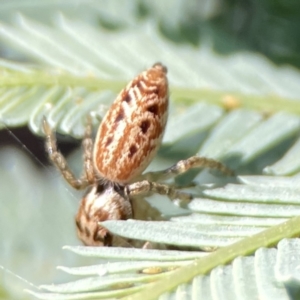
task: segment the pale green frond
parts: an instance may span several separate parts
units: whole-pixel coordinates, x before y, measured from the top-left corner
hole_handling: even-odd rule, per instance
[[[223,159],[228,155],[228,151],[236,142],[240,140],[245,136],[256,126],[262,121],[263,117],[262,115],[256,112],[248,110],[238,109],[230,112],[225,116],[220,121],[213,129],[210,134],[202,145],[198,153],[201,156],[208,156],[212,158],[219,159]]]
[[[164,257],[158,262],[152,261],[152,267],[146,268],[149,262],[133,262],[133,267],[125,266],[128,276],[119,275],[117,270],[112,269],[114,274],[110,274],[111,265],[122,265],[122,260],[118,258],[119,262],[105,262],[101,265],[81,268],[90,271],[86,273],[78,269],[60,268],[75,275],[87,275],[91,273],[99,276],[76,280],[65,284],[43,286],[39,288],[50,291],[48,293],[28,291],[39,299],[76,299],[91,299],[95,298],[102,299],[106,297],[123,297],[130,293],[130,299],[153,299],[163,291],[169,292],[161,295],[158,299],[182,299],[183,295],[187,299],[251,299],[251,297],[270,299],[274,297],[278,299],[290,299],[285,284],[295,285],[298,276],[296,271],[299,260],[298,250],[299,246],[299,239],[283,239],[278,245],[278,249],[259,248],[252,257],[237,257],[241,252],[243,248],[234,254],[235,245],[224,248],[197,260],[189,260],[176,263],[172,266],[163,263]],[[228,258],[235,258],[230,265],[213,267],[221,262],[216,262],[221,252]],[[267,245],[268,233],[262,233],[257,241],[262,245]],[[107,284],[114,284],[114,289],[99,291],[105,288]],[[248,249],[255,248],[252,237],[248,244]],[[101,248],[97,248],[93,255],[101,256]],[[144,250],[150,255],[152,251],[158,254],[159,250]],[[209,275],[205,275],[207,268],[213,268]],[[284,231],[288,228],[280,225],[280,229]],[[176,291],[171,291],[171,288],[177,286]],[[120,254],[126,249],[119,249]],[[194,278],[187,283],[187,278]],[[143,250],[138,250],[137,252],[143,253]],[[172,255],[173,251],[167,251]],[[140,266],[139,270],[134,267]],[[239,244],[245,243],[242,240]],[[132,256],[132,260],[137,259]],[[182,284],[178,285],[181,280]]]
[[[163,62],[168,68],[171,102],[170,117],[162,148],[148,170],[155,170],[168,167],[179,160],[195,154],[220,159],[236,171],[237,178],[215,177],[208,173],[197,170],[179,178],[175,183],[183,185],[192,181],[198,186],[187,190],[195,195],[194,199],[184,207],[178,207],[164,197],[156,195],[138,200],[147,220],[109,221],[103,223],[111,232],[133,240],[141,240],[184,249],[213,250],[217,247],[224,247],[209,255],[203,252],[168,251],[143,249],[93,248],[74,246],[66,247],[80,256],[61,251],[61,245],[80,245],[75,235],[74,216],[81,194],[73,191],[63,183],[56,170],[43,166],[39,171],[26,157],[26,141],[21,140],[22,153],[14,148],[0,149],[0,218],[1,260],[4,270],[12,269],[28,283],[22,282],[17,278],[12,279],[3,271],[5,291],[1,295],[14,290],[17,282],[24,288],[35,289],[29,283],[42,284],[43,292],[30,292],[38,299],[96,299],[129,295],[138,299],[148,299],[153,291],[162,299],[248,299],[255,297],[269,299],[288,299],[289,287],[299,288],[297,269],[299,243],[298,239],[286,240],[282,238],[299,235],[299,224],[292,218],[289,229],[281,223],[299,214],[299,120],[300,72],[290,67],[278,67],[262,56],[249,52],[239,52],[225,56],[216,55],[208,37],[200,46],[170,42],[159,29],[174,35],[189,22],[190,12],[204,19],[210,16],[209,10],[195,9],[196,1],[188,4],[184,1],[165,1],[163,11],[161,1],[144,1],[144,7],[153,18],[144,17],[138,11],[141,1],[126,1],[122,7],[119,1],[77,1],[75,10],[73,2],[14,1],[0,3],[0,39],[6,52],[29,64],[0,59],[0,128],[28,125],[33,133],[41,135],[41,119],[45,114],[51,126],[61,133],[78,138],[82,138],[85,116],[92,112],[95,117],[95,127],[119,91],[137,74],[157,61]],[[81,170],[81,153],[77,152],[70,158],[72,169]],[[55,274],[55,265],[69,266],[58,268],[65,273]],[[261,248],[278,244],[278,250]],[[37,17],[36,6],[44,9]],[[254,256],[238,258],[239,255],[250,255],[257,250]],[[161,223],[149,219],[165,219]],[[157,216],[151,215],[155,207]],[[74,274],[83,277],[74,279]],[[261,234],[258,240],[254,234]]]
[[[289,175],[294,174],[300,171],[300,155],[299,157],[300,149],[300,141],[299,138],[285,154],[283,157],[272,165],[267,167],[263,170],[264,174],[271,175]]]
[[[110,32],[97,29],[89,24],[71,19],[61,14],[54,20],[55,26],[46,25],[19,14],[14,25],[3,23],[0,28],[0,39],[24,55],[44,65],[47,69],[41,69],[12,65],[2,60],[2,76],[1,85],[3,98],[0,102],[1,121],[8,126],[17,126],[30,122],[30,128],[36,133],[41,134],[40,121],[43,115],[47,116],[50,110],[58,111],[55,118],[50,117],[50,123],[60,132],[78,137],[82,137],[84,116],[91,110],[97,112],[102,104],[101,96],[103,92],[113,91],[109,104],[124,85],[137,74],[157,61],[161,61],[168,67],[171,89],[171,99],[174,103],[186,105],[192,103],[203,101],[224,106],[233,99],[235,105],[270,113],[283,110],[299,114],[299,104],[291,99],[299,99],[299,87],[296,83],[300,76],[295,70],[286,68],[277,68],[263,58],[250,53],[236,54],[229,57],[220,57],[205,45],[198,49],[173,44],[157,33],[154,23],[141,22],[138,29],[128,28],[127,30]],[[70,109],[77,111],[76,123],[78,128],[74,132],[67,128],[72,126],[67,120],[74,116],[69,114]],[[96,99],[91,103],[89,97]]]
[[[192,216],[173,217],[171,222],[147,222],[137,221],[115,222],[106,222],[109,229],[121,235],[130,232],[132,238],[150,240],[155,237],[154,241],[158,242],[176,244],[176,240],[181,242],[176,245],[195,246],[195,242],[203,244],[197,246],[208,247],[226,245],[219,241],[227,239],[227,244],[232,244],[237,238],[248,237],[263,229],[283,222],[282,214],[297,215],[297,205],[289,210],[290,205],[285,201],[295,202],[295,198],[293,186],[297,186],[297,176],[290,181],[285,177],[247,176],[239,176],[241,184],[229,185],[225,186],[230,192],[219,194],[223,189],[204,190],[203,193],[219,198],[219,200],[207,199],[213,203],[216,210],[209,211],[205,214],[209,207],[204,199],[195,199],[189,206]],[[129,280],[132,285],[135,281],[128,275],[133,273],[138,274],[142,270],[148,269],[159,272],[183,266],[188,260],[193,261],[200,254],[193,252],[180,252],[139,249],[75,247],[67,247],[73,251],[91,257],[100,257],[91,265],[74,271],[64,268],[59,268],[69,273],[87,276],[105,276],[109,274],[124,274],[124,278],[119,281],[124,284]],[[61,199],[52,196],[54,191],[49,194],[50,198],[44,203],[41,191],[51,191],[48,183],[54,180],[58,181],[56,174],[52,172],[52,179],[45,182],[46,188],[42,183],[36,183],[35,193],[31,196],[43,202],[32,210],[32,215],[28,220],[27,227],[21,230],[32,232],[31,225],[34,221],[35,209],[39,210],[39,217],[48,222],[50,226],[48,235],[45,230],[46,223],[37,222],[45,225],[36,227],[31,239],[26,238],[26,243],[37,241],[41,241],[41,237],[46,238],[43,245],[48,246],[49,233],[59,236],[63,235],[62,228],[64,228],[68,239],[75,240],[74,229],[65,225],[72,224],[72,216],[75,208],[63,208],[66,204],[65,199],[71,196],[69,205],[73,206],[74,196],[69,194],[68,190],[60,189]],[[22,196],[27,195],[31,188],[30,183],[32,179],[28,176],[25,181],[22,172],[29,174],[28,169],[30,165],[23,164],[11,170],[7,169],[12,163],[3,157],[2,169],[6,174],[7,181],[2,183],[7,186],[7,195],[12,196],[10,181],[19,182],[17,191],[20,195],[13,196],[11,205],[19,202],[20,197],[25,206],[17,208],[22,213],[25,207],[30,207],[31,198]],[[72,281],[69,277],[67,285],[59,285],[58,289],[67,288],[64,294],[56,293],[35,293],[37,298],[46,299],[86,299],[113,296],[136,292],[141,289],[134,287],[113,291],[110,286],[109,291],[68,294],[72,292],[67,287],[75,288],[78,284],[78,280]],[[263,209],[264,203],[248,202],[253,197],[247,198],[248,193],[252,192],[254,201],[259,196],[260,201],[264,201],[276,191],[276,201],[284,201],[273,204],[268,204],[272,217],[258,217],[266,215]],[[91,278],[86,281],[80,281],[83,289],[87,291],[91,286],[91,279],[95,290],[96,281]],[[241,206],[232,216],[228,215],[231,205]],[[127,262],[128,258],[134,261],[130,268],[127,264],[117,264],[116,260]],[[52,219],[59,211],[63,212],[61,222],[55,217],[55,224]],[[6,219],[1,218],[4,227],[10,224],[11,216]],[[38,242],[36,246],[35,256],[43,253]],[[191,234],[197,236],[193,245],[191,241],[185,244]],[[193,289],[199,289],[199,278],[195,277],[192,286],[197,285]],[[264,238],[262,246],[269,241],[274,243],[272,234],[269,238]],[[19,237],[19,232],[16,232],[15,236],[10,236],[13,244]],[[242,196],[239,192],[242,188],[249,191]],[[267,284],[276,289],[274,282],[267,281]],[[211,273],[212,278],[221,271],[217,270]],[[179,286],[176,292],[180,295],[183,287]],[[199,201],[199,212],[193,206]],[[275,232],[285,235],[286,233],[274,228]],[[236,193],[240,195],[240,201],[233,203],[237,198]],[[280,192],[285,190],[287,194],[283,194],[280,200]],[[226,256],[220,256],[223,263]],[[297,226],[293,224],[293,229],[297,230]],[[11,172],[13,180],[8,177]],[[114,262],[112,267],[108,261]],[[69,264],[74,264],[73,258]],[[276,212],[277,205],[280,209]],[[165,260],[165,265],[160,264]],[[229,282],[234,285],[234,280]],[[99,268],[99,262],[103,261]],[[253,269],[246,272],[254,272]],[[224,209],[222,216],[222,205]],[[247,248],[241,247],[243,251]],[[251,288],[250,282],[247,286]],[[195,216],[200,217],[200,221]]]
[[[286,140],[290,137],[295,135],[299,132],[300,126],[300,119],[296,116],[282,112],[281,113],[275,114],[271,117],[261,123],[238,142],[229,149],[227,155],[232,156],[236,155],[240,156],[242,152],[241,160],[242,164],[248,163],[256,157],[277,144]]]

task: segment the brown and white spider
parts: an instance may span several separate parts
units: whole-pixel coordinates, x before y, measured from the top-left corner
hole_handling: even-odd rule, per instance
[[[231,176],[232,171],[221,163],[211,159],[194,156],[188,159],[180,161],[168,169],[157,172],[142,173],[152,160],[161,143],[167,120],[168,108],[168,93],[167,69],[160,63],[156,63],[152,67],[138,75],[120,93],[103,119],[99,127],[94,144],[92,138],[92,121],[90,115],[88,118],[83,141],[84,161],[84,172],[81,178],[77,179],[69,168],[64,157],[57,149],[56,138],[45,117],[43,121],[43,128],[46,135],[46,148],[50,159],[70,185],[76,189],[90,188],[81,201],[76,218],[77,234],[85,245],[94,246],[112,245],[112,235],[98,223],[107,220],[125,220],[133,217],[131,197],[152,192],[167,196],[171,199],[190,200],[192,196],[173,187],[159,182],[181,174],[192,168],[206,167],[217,169]]]

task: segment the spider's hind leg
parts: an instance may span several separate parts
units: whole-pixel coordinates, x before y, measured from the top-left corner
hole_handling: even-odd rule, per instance
[[[161,181],[169,179],[177,176],[186,172],[190,169],[195,168],[207,168],[214,169],[218,170],[226,175],[233,176],[234,172],[222,163],[213,159],[207,158],[205,157],[193,156],[185,160],[181,160],[169,168],[161,171],[153,172],[148,172],[142,175],[139,179],[141,180],[145,179],[149,181]]]
[[[185,160],[181,160],[169,168],[161,171],[155,172],[149,172],[142,175],[137,179],[141,181],[139,181],[131,184],[127,186],[125,191],[128,196],[134,196],[140,194],[150,193],[152,192],[168,196],[171,200],[178,199],[183,202],[187,202],[193,199],[192,195],[188,193],[180,191],[181,188],[185,188],[190,186],[180,187],[180,188],[172,186],[165,184],[157,183],[157,181],[161,181],[169,179],[177,176],[186,172],[190,169],[195,168],[207,168],[216,169],[222,172],[227,175],[234,175],[233,171],[228,168],[223,164],[215,160],[203,157],[193,156]]]

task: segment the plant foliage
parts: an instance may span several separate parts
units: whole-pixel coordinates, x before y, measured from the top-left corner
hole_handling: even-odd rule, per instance
[[[41,14],[37,15],[35,1],[0,3],[0,37],[2,51],[9,53],[10,59],[0,59],[0,126],[8,131],[12,128],[27,125],[34,134],[42,136],[41,122],[43,115],[59,133],[77,138],[82,138],[86,114],[93,112],[95,127],[118,92],[133,76],[157,61],[162,61],[168,68],[172,104],[166,133],[158,157],[153,161],[148,170],[162,169],[181,159],[196,154],[221,160],[235,171],[237,176],[227,178],[198,170],[190,172],[170,183],[183,187],[192,181],[195,186],[187,189],[196,196],[189,204],[176,206],[167,199],[157,195],[137,200],[136,204],[141,214],[140,220],[107,221],[102,224],[117,235],[127,239],[148,241],[163,248],[173,247],[179,250],[152,250],[148,249],[65,247],[79,255],[61,254],[60,247],[64,244],[77,245],[73,227],[74,201],[81,197],[67,187],[53,169],[44,166],[38,170],[25,156],[24,151],[8,148],[0,149],[1,228],[11,228],[0,233],[3,247],[0,259],[8,278],[1,287],[1,296],[12,295],[14,299],[25,298],[21,287],[17,290],[13,284],[20,281],[8,274],[10,268],[23,279],[42,285],[39,291],[26,283],[29,293],[39,299],[97,299],[130,296],[134,299],[175,299],[247,299],[251,298],[286,299],[291,295],[296,299],[299,283],[297,272],[299,239],[285,239],[298,236],[300,205],[300,174],[299,137],[300,121],[299,88],[300,72],[290,67],[277,67],[266,58],[252,52],[240,51],[227,56],[222,56],[214,52],[212,44],[218,34],[207,27],[201,28],[192,20],[209,20],[216,24],[222,20],[222,15],[212,8],[199,11],[194,8],[206,1],[193,1],[188,5],[183,1],[171,2],[128,1],[122,6],[115,0],[104,6],[102,1],[79,1],[76,9],[71,5],[59,1],[56,5],[38,2]],[[80,152],[75,152],[69,161],[77,170],[81,167]],[[67,274],[55,276],[53,265],[60,264],[73,266],[59,268]],[[189,28],[196,28],[199,35],[183,35]],[[278,248],[264,249],[278,243]],[[210,254],[201,250],[216,250]],[[74,281],[73,275],[82,276]],[[271,58],[279,56],[272,52]],[[18,4],[19,12],[15,13]]]

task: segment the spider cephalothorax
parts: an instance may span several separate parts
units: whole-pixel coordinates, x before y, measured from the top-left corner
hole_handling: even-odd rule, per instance
[[[82,240],[85,245],[99,246],[106,245],[111,245],[112,241],[112,236],[105,228],[100,226],[99,223],[106,220],[124,220],[132,218],[132,207],[129,198],[124,195],[124,191],[120,187],[116,187],[112,185],[105,186],[103,185],[93,185],[83,198],[81,201],[79,209],[76,218],[77,233],[79,238]]]

